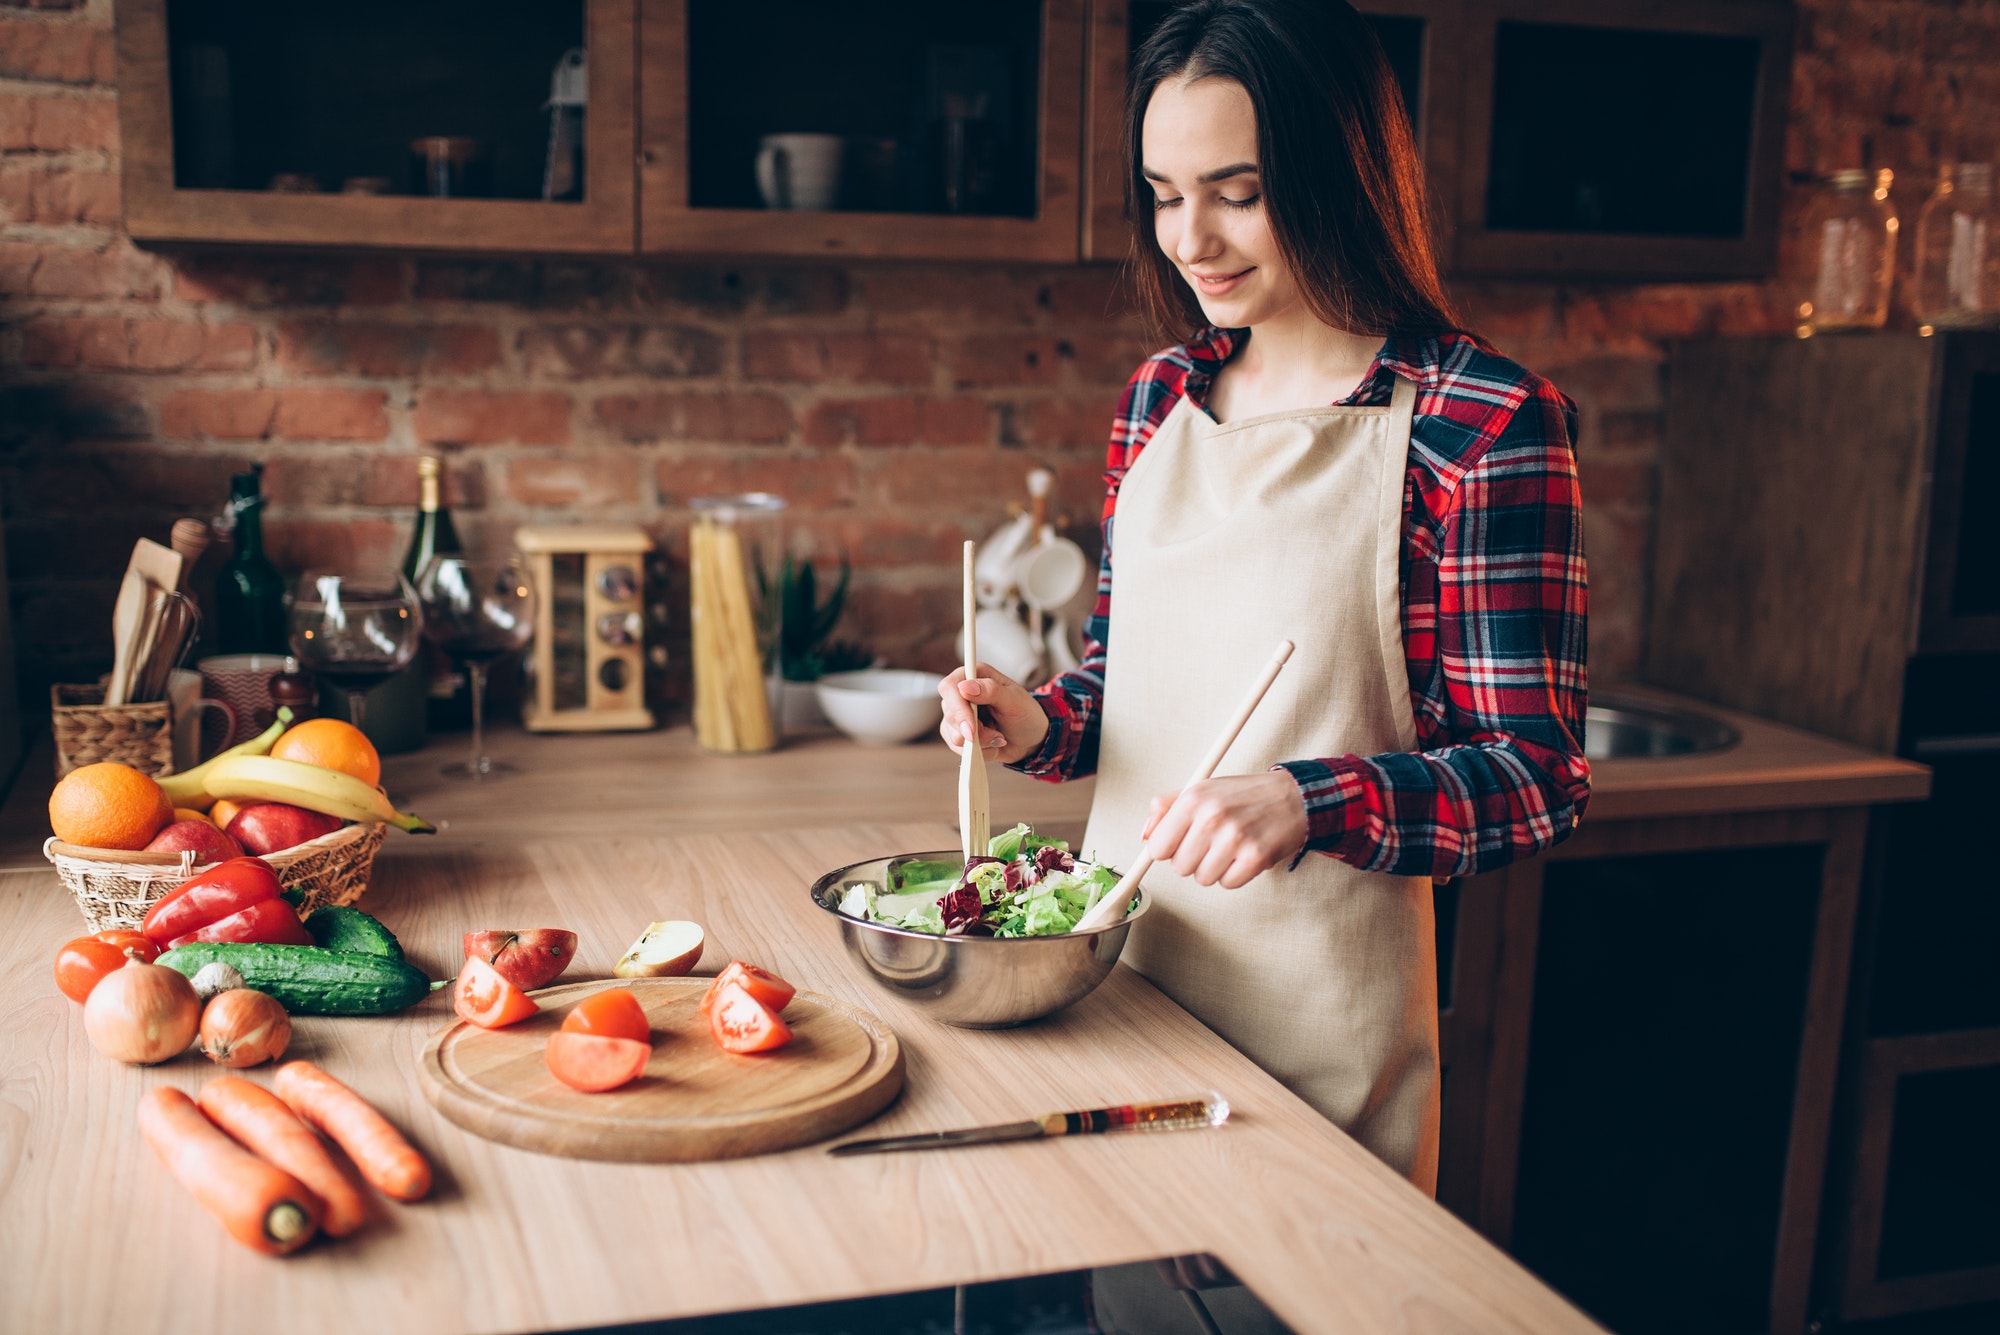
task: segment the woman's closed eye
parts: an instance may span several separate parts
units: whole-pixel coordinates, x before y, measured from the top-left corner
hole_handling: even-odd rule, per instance
[[[1233,198],[1225,195],[1219,197],[1219,202],[1226,207],[1237,209],[1249,209],[1257,205],[1261,199],[1261,194],[1253,194],[1243,198]],[[1153,203],[1156,212],[1178,205],[1183,202],[1183,197],[1163,198],[1156,197]]]

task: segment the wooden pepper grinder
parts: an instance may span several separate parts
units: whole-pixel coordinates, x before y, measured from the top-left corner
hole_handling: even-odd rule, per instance
[[[313,680],[303,672],[289,671],[271,676],[268,689],[274,707],[288,706],[292,710],[293,724],[315,716],[317,692]]]

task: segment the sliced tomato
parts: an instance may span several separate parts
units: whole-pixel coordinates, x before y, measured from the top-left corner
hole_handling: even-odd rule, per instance
[[[797,991],[795,987],[773,973],[741,961],[731,961],[718,975],[705,994],[699,1008],[701,1014],[708,1015],[725,985],[735,983],[776,1014],[781,1014]]]
[[[642,1041],[563,1029],[550,1036],[545,1051],[545,1061],[552,1074],[565,1085],[583,1092],[604,1092],[625,1084],[643,1074],[652,1052],[650,1044]]]
[[[649,1043],[651,1036],[650,1026],[643,1006],[628,988],[612,987],[590,995],[575,1005],[561,1023],[561,1030]]]
[[[149,963],[153,962],[162,951],[159,945],[138,931],[132,930],[116,929],[95,933],[91,939],[116,946],[120,950],[137,950],[142,960]]]
[[[493,1029],[516,1023],[537,1013],[540,1008],[534,1001],[512,985],[484,960],[475,957],[467,960],[453,988],[454,1009],[461,1018],[478,1027]]]
[[[127,957],[123,948],[94,937],[73,939],[59,949],[54,965],[55,980],[60,991],[74,1001],[82,1003],[104,976],[126,964]]]
[[[709,1014],[712,1037],[727,1051],[742,1054],[762,1053],[781,1047],[792,1039],[792,1031],[774,1011],[737,982],[729,981],[719,988]]]

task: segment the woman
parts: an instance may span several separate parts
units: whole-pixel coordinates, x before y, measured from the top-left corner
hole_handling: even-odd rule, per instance
[[[1414,142],[1390,70],[1369,26],[1348,6],[1323,0],[1201,0],[1173,10],[1137,54],[1127,124],[1138,288],[1156,321],[1192,337],[1142,364],[1125,392],[1111,438],[1100,589],[1085,664],[1033,693],[990,670],[946,679],[944,737],[957,749],[980,711],[988,754],[1038,778],[1099,777],[1084,850],[1121,864],[1146,841],[1160,863],[1145,881],[1154,906],[1136,926],[1124,957],[1157,985],[1423,1189],[1435,1190],[1439,1108],[1432,880],[1491,870],[1564,839],[1585,807],[1585,582],[1570,400],[1455,325],[1434,269]],[[1299,649],[1213,779],[1175,792],[1281,637]]]

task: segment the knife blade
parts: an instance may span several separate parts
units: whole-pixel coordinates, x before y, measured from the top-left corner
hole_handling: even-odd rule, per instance
[[[1099,1134],[1119,1130],[1174,1130],[1221,1125],[1230,1115],[1229,1103],[1218,1092],[1209,1091],[1200,1096],[1166,1102],[1047,1114],[1027,1121],[848,1142],[829,1148],[828,1153],[835,1157],[1012,1142],[1081,1134]]]

